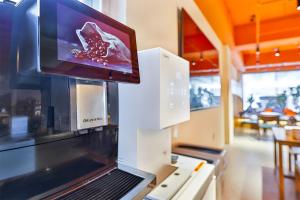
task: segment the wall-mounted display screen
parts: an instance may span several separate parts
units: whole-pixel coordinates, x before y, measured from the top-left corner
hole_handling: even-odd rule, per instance
[[[220,81],[220,77],[218,76],[194,76],[190,78],[190,106],[191,110],[196,110],[213,107],[221,105],[220,104],[220,99],[221,93],[220,95],[221,90]]]
[[[180,15],[181,14],[179,30],[180,39],[179,44],[180,42],[180,55],[184,58],[190,62],[190,76],[214,76],[219,75],[219,55],[218,51],[211,41],[207,37],[200,28],[191,16],[182,8]]]
[[[132,73],[132,65],[130,47],[130,36],[127,34],[119,30],[100,21],[85,15],[61,4],[57,4],[57,15],[58,22],[57,27],[58,59],[64,61],[87,65],[95,67],[115,70],[127,73]]]
[[[181,14],[180,21],[179,31],[180,39],[180,52],[181,56],[190,62],[190,107],[191,111],[195,111],[200,109],[204,109],[218,106],[220,105],[220,101],[221,85],[219,73],[219,55],[218,51],[215,47],[198,26],[193,19],[183,8],[180,13]]]
[[[76,77],[111,80],[126,82],[139,83],[139,76],[135,32],[128,27],[112,19],[76,0],[46,0],[41,2],[41,27],[40,31],[41,43],[41,72],[75,76]]]

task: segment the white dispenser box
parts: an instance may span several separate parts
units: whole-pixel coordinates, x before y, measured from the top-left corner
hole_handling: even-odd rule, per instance
[[[129,84],[119,84],[119,91],[119,154],[118,163],[128,165],[155,174],[163,167],[171,163],[171,137],[172,127],[178,124],[186,121],[190,119],[189,86],[189,62],[161,48],[156,48],[147,50],[140,51],[138,55],[140,70],[140,75],[141,83],[137,85]]]
[[[77,126],[77,130],[99,127],[100,126],[105,126],[108,124],[107,113],[107,99],[106,82],[101,85],[83,84],[78,83],[76,86],[76,96]]]

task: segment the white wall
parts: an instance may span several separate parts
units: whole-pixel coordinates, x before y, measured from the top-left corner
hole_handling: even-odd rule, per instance
[[[138,51],[139,50],[157,47],[164,48],[178,55],[178,9],[184,8],[207,37],[215,46],[219,53],[224,49],[221,42],[193,0],[127,0],[126,18],[127,25],[136,30]],[[221,114],[222,110],[219,108],[211,109],[193,112],[191,114],[191,121],[178,126],[179,130],[179,139],[175,140],[191,141],[196,144],[214,147],[222,147],[224,144],[223,124],[221,124]]]
[[[136,30],[137,44],[139,50],[147,49],[155,47],[161,47],[173,53],[178,54],[178,46],[177,5],[176,0],[127,0],[127,25]]]
[[[194,21],[203,32],[216,48],[220,51],[222,50],[222,44],[221,42],[195,3],[194,0],[150,0],[152,1],[144,0],[127,0],[126,9],[126,21],[127,25],[136,30],[137,37],[137,41],[138,49],[141,50],[156,47],[162,47],[178,55],[178,9],[184,8],[187,11]],[[119,0],[112,0],[117,1]]]
[[[179,125],[179,137],[174,139],[174,143],[178,142],[194,144],[195,145],[202,145],[204,146],[222,148],[224,145],[224,131],[225,127],[223,121],[223,104],[218,108],[209,109],[197,111],[191,113],[191,118],[189,122]],[[222,43],[198,7],[193,0],[178,0],[178,7],[184,8],[201,30],[215,47],[218,51],[220,56],[220,63],[224,60],[222,52],[223,50],[223,45]],[[220,64],[221,69],[224,65]],[[222,90],[224,89],[222,85]]]
[[[126,0],[94,0],[97,1],[101,1],[102,5],[101,3],[102,12],[107,15],[115,19],[120,22],[125,23],[126,23]]]
[[[221,126],[220,122],[221,118],[220,111],[220,107],[215,107],[217,108],[212,108],[191,112],[191,118],[189,122],[182,123],[178,127],[178,137],[173,137],[173,144],[181,143],[211,147],[224,148],[224,138],[221,134]]]

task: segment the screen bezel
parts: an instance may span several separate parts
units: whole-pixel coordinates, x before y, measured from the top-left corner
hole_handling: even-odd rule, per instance
[[[119,22],[82,3],[77,0],[41,0],[40,5],[40,72],[48,74],[53,74],[69,76],[88,79],[98,79],[110,81],[114,81],[134,83],[140,83],[137,49],[135,32],[134,30]],[[57,8],[58,4],[64,5],[74,10],[111,26],[129,35],[130,41],[130,47],[132,66],[132,73],[126,73],[114,70],[102,68],[81,64],[58,60],[57,29]]]

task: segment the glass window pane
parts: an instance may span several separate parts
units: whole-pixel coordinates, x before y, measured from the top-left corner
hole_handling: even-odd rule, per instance
[[[84,3],[89,6],[101,12],[102,10],[102,0],[78,0],[83,3]]]
[[[197,77],[191,77],[190,80],[190,102],[191,110],[193,110],[210,107],[217,106],[220,104],[220,91],[221,87],[220,82],[220,77],[218,76],[201,76]]]
[[[261,73],[243,74],[243,107],[245,111],[254,110],[258,113],[267,109],[275,112],[284,113],[284,109],[289,109],[295,112],[300,112],[300,73],[297,71],[288,71],[284,72],[275,72]]]

